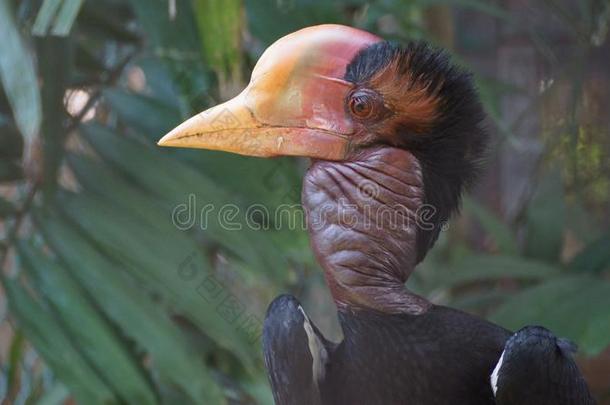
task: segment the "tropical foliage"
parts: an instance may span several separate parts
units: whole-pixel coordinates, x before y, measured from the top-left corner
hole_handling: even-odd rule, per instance
[[[607,2],[546,0],[535,9],[556,25],[580,58],[567,61],[533,21],[522,22],[512,9],[479,0],[434,1],[176,0],[21,0],[0,0],[0,159],[1,279],[8,311],[0,341],[9,335],[0,388],[7,404],[59,404],[71,398],[82,404],[185,404],[272,403],[261,361],[259,337],[265,307],[278,292],[291,291],[327,315],[335,309],[317,296],[325,292],[303,228],[283,225],[273,213],[280,207],[298,218],[301,176],[305,162],[291,159],[263,160],[210,152],[159,150],[154,142],[180,121],[238,92],[257,58],[274,39],[303,26],[330,22],[354,25],[399,41],[423,38],[453,48],[457,58],[474,68],[495,139],[490,155],[490,172],[507,175],[494,163],[517,152],[523,142],[522,121],[536,117],[534,170],[521,176],[527,186],[509,215],[497,201],[498,193],[482,188],[466,198],[461,219],[453,221],[409,285],[435,301],[478,313],[512,329],[528,324],[542,324],[578,342],[583,356],[597,356],[610,345],[610,235],[607,231],[610,195],[608,121],[600,121],[596,101],[606,96],[610,79],[607,70],[601,75],[602,90],[592,88],[589,68],[603,50],[610,55],[606,42],[610,8]],[[503,30],[523,30],[552,73],[534,93],[480,67],[471,53],[498,45],[461,26],[474,15]],[[501,100],[516,100],[528,106],[516,116]]]

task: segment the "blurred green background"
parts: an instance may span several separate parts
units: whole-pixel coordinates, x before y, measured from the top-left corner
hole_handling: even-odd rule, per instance
[[[579,362],[601,404],[610,397],[610,44],[608,38],[610,3],[606,0],[386,0],[372,1],[350,0],[0,0],[0,276],[0,395],[4,404],[272,404],[261,361],[260,330],[266,306],[280,291],[296,294],[326,334],[339,338],[334,309],[302,229],[275,226],[274,208],[299,203],[300,183],[307,161],[295,159],[265,160],[204,151],[162,150],[154,144],[164,133],[189,116],[236,94],[246,84],[251,68],[264,49],[277,38],[301,27],[329,22],[353,25],[401,42],[422,38],[449,49],[458,61],[475,72],[493,140],[487,173],[408,284],[437,303],[462,308],[514,329],[527,324],[542,324],[580,344]],[[196,214],[208,204],[233,208],[242,230],[228,228],[214,210],[204,226],[188,224],[188,202]]]

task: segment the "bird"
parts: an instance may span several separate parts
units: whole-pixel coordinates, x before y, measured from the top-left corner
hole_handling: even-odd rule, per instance
[[[263,327],[263,356],[276,405],[357,405],[382,404],[439,405],[594,404],[587,387],[572,358],[572,346],[543,329],[525,329],[514,333],[478,317],[434,303],[404,287],[408,277],[431,249],[450,216],[458,210],[462,193],[473,184],[481,169],[489,137],[483,123],[485,116],[470,73],[453,62],[446,52],[423,42],[392,43],[366,31],[342,25],[326,24],[302,29],[282,37],[265,50],[252,71],[250,82],[239,95],[188,119],[159,140],[161,146],[200,148],[260,157],[295,156],[309,158],[311,163],[304,176],[301,197],[312,248],[334,301],[344,338],[337,343],[326,339],[307,314],[297,297],[282,294],[269,305]]]

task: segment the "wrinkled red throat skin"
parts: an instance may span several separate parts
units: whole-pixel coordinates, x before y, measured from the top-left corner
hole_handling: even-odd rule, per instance
[[[312,247],[318,261],[322,267],[332,295],[339,310],[371,310],[394,314],[404,313],[419,314],[426,312],[431,304],[426,300],[408,291],[404,285],[416,263],[416,239],[418,223],[418,210],[422,207],[424,196],[421,168],[416,158],[406,150],[389,147],[379,147],[365,150],[345,162],[315,161],[305,176],[302,195]]]

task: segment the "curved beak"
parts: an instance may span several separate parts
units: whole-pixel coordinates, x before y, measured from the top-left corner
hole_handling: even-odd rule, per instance
[[[294,126],[289,121],[284,124],[272,125],[261,122],[247,105],[245,91],[233,99],[209,109],[185,121],[158,141],[158,145],[163,146],[195,148],[225,151],[243,155],[263,157],[284,156],[299,156],[317,158],[329,160],[339,160],[345,157],[348,147],[348,140],[347,135],[319,128]],[[256,103],[256,99],[250,100]]]
[[[185,147],[227,151],[244,155],[265,157],[280,156],[299,156],[330,160],[344,160],[350,148],[350,136],[354,131],[354,125],[345,108],[345,101],[353,85],[343,79],[347,65],[360,49],[380,40],[376,36],[353,28],[335,25],[322,25],[301,30],[280,39],[265,51],[254,69],[249,85],[236,97],[190,118],[166,135],[157,143],[161,146]]]

